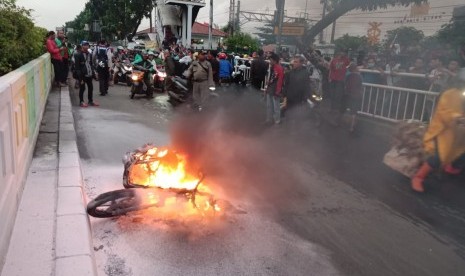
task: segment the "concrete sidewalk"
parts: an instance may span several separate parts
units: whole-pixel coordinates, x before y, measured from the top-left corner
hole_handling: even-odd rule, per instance
[[[68,87],[57,90],[51,90],[47,103],[31,165],[19,207],[6,259],[1,276],[26,275],[43,275],[72,276],[97,275],[96,271],[89,220],[86,211],[86,205],[82,187],[83,182],[71,104]]]

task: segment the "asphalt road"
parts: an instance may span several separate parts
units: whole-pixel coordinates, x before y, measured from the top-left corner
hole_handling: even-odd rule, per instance
[[[160,145],[172,144],[195,157],[195,161],[204,171],[218,196],[230,202],[233,206],[224,217],[205,220],[182,217],[167,217],[154,210],[138,212],[116,219],[91,219],[96,257],[100,275],[465,275],[465,197],[464,177],[452,178],[442,175],[435,175],[428,179],[425,196],[410,192],[408,180],[383,165],[381,159],[389,148],[389,128],[377,124],[363,123],[356,134],[350,134],[343,128],[335,128],[324,122],[319,129],[306,114],[290,116],[280,126],[266,127],[262,125],[264,108],[259,96],[251,91],[241,92],[234,87],[219,92],[221,97],[214,107],[201,114],[191,113],[182,108],[172,109],[162,94],[151,100],[143,98],[130,100],[127,86],[112,86],[107,97],[95,96],[101,107],[79,108],[76,92],[71,90],[78,137],[78,142],[88,200],[101,193],[122,188],[123,154],[148,142]]]

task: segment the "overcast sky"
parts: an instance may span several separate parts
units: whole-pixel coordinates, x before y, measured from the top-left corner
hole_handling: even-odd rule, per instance
[[[32,0],[17,0],[18,5],[34,10],[33,15],[36,24],[51,30],[58,26],[62,26],[65,22],[73,20],[84,8],[85,4],[88,0],[66,0],[54,1]],[[251,0],[243,0],[241,3],[241,10],[264,12],[268,9],[271,14],[275,8],[275,1]],[[228,20],[229,0],[214,0],[214,17],[215,23],[221,26],[226,24]],[[305,9],[306,0],[286,0],[286,7],[288,15],[295,15]],[[319,4],[319,0],[308,0],[308,12],[314,15],[320,14],[321,8]],[[208,22],[209,6],[209,0],[206,0],[207,4],[206,8],[201,9],[197,20],[200,22]],[[148,27],[149,23],[144,21],[141,25],[141,28]]]
[[[358,11],[354,11],[343,17],[338,20],[337,27],[336,37],[340,36],[346,33],[353,35],[366,35],[369,25],[368,23],[374,21],[384,23],[381,27],[383,37],[387,30],[394,29],[403,25],[415,27],[424,31],[426,35],[434,34],[441,26],[449,21],[451,17],[453,8],[465,4],[464,0],[430,0],[430,5],[429,16],[433,16],[433,19],[419,17],[418,20],[411,23],[404,23],[400,24],[396,22],[404,18],[409,19],[411,9],[404,7],[391,8],[389,11],[383,10],[376,11],[369,14]],[[34,0],[17,0],[18,5],[34,10],[33,15],[36,24],[51,30],[58,26],[63,26],[65,22],[73,20],[83,9],[87,0],[62,0],[56,1]],[[305,12],[305,6],[311,18],[320,19],[322,8],[320,4],[320,0],[286,0],[286,5],[285,7],[287,16],[298,16]],[[255,0],[241,0],[241,10],[246,11],[272,13],[275,9],[275,1]],[[214,23],[223,26],[228,22],[229,0],[214,0]],[[197,19],[200,22],[208,22],[209,18],[209,0],[206,0],[207,4],[206,7],[201,9]],[[254,28],[259,23],[247,23],[242,26],[243,31],[250,32],[255,32]],[[139,29],[145,29],[149,27],[149,20],[144,20]],[[325,31],[325,39],[329,41],[330,31]]]

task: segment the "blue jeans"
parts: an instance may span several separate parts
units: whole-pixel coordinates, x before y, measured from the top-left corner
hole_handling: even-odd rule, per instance
[[[267,110],[266,117],[266,121],[271,122],[273,119],[274,123],[279,123],[280,121],[281,116],[280,109],[280,97],[275,96],[271,94],[266,94],[266,100]]]

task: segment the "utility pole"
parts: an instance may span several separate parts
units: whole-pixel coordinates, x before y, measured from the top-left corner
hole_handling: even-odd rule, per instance
[[[235,0],[230,0],[229,15],[229,23],[227,24],[230,24],[229,29],[229,36],[232,36],[234,31],[235,21]]]
[[[322,17],[323,19],[326,15],[327,5],[327,0],[324,0],[323,4],[323,8]],[[320,44],[322,44],[324,40],[324,30],[322,30],[319,35],[319,40]]]
[[[212,33],[213,19],[213,0],[210,0],[210,13],[209,30],[209,49],[213,49]]]
[[[150,26],[150,33],[153,33],[153,29],[152,18],[152,9],[150,12],[150,17],[149,15],[150,22],[149,20],[150,24],[149,22]]]
[[[240,12],[240,0],[238,0],[237,7],[236,17],[234,27],[234,32],[239,31],[240,22],[239,18]]]
[[[282,30],[283,26],[284,12],[285,0],[276,0],[277,13],[278,21],[278,26],[277,45],[277,52],[280,53],[281,51]]]

